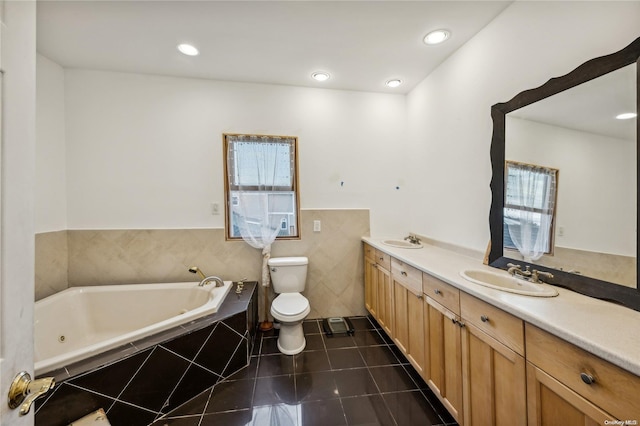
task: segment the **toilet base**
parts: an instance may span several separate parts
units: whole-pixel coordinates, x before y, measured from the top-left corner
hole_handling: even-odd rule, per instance
[[[306,340],[303,332],[302,321],[298,321],[295,323],[280,323],[280,330],[277,341],[277,346],[280,352],[287,355],[294,355],[303,351],[306,346]]]

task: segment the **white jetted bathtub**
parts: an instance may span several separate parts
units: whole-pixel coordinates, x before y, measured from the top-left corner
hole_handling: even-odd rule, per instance
[[[216,312],[230,289],[232,283],[227,281],[223,287],[216,287],[214,282],[200,288],[197,283],[134,284],[84,287],[73,287],[36,302],[34,315],[35,323],[34,337],[35,343],[35,376],[117,347],[177,326]]]

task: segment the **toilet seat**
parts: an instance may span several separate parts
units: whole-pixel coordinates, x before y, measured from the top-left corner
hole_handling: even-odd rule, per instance
[[[271,313],[274,318],[282,322],[292,322],[302,320],[309,314],[310,310],[309,300],[299,293],[282,293],[273,300],[271,307]]]

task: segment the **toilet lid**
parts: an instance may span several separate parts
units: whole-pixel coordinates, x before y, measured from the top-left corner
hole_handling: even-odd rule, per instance
[[[283,293],[275,298],[272,303],[272,309],[283,315],[289,316],[298,315],[309,307],[309,303],[307,299],[299,293]]]

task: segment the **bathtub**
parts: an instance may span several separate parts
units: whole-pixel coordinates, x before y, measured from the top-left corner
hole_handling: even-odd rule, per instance
[[[34,313],[34,338],[35,376],[39,375],[115,348],[216,312],[231,288],[231,282],[226,281],[223,287],[216,287],[213,283],[199,288],[198,283],[133,284],[83,287],[73,287],[36,302]]]

